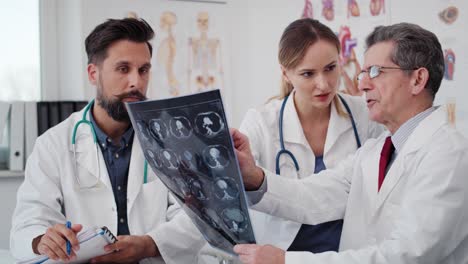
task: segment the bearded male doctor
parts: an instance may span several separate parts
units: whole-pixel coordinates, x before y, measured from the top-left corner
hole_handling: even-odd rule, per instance
[[[151,170],[145,170],[145,160],[139,143],[131,124],[123,102],[145,100],[150,75],[152,48],[150,41],[155,33],[145,21],[140,19],[127,18],[123,19],[110,19],[96,27],[86,39],[86,50],[88,57],[87,71],[89,80],[97,88],[97,97],[84,110],[73,114],[63,122],[50,129],[38,138],[33,151],[27,162],[24,182],[18,190],[17,206],[14,213],[10,241],[12,255],[18,259],[26,259],[42,253],[55,260],[71,261],[80,247],[75,234],[81,230],[96,226],[107,226],[118,238],[117,242],[105,248],[110,254],[92,259],[91,263],[196,263],[198,251],[204,244],[204,240],[169,194],[167,189]],[[68,256],[65,244],[67,239],[73,246],[72,254]],[[67,219],[74,224],[69,230],[64,225]]]
[[[293,264],[345,264],[397,264],[401,263],[422,264],[453,264],[468,263],[468,142],[447,120],[447,112],[445,106],[434,106],[433,102],[444,73],[444,58],[440,43],[434,34],[414,24],[402,23],[389,26],[379,26],[368,36],[363,70],[359,76],[359,89],[365,92],[371,119],[385,125],[390,132],[376,139],[370,139],[352,156],[334,169],[324,171],[314,177],[297,180],[279,177],[273,173],[256,166],[246,137],[235,129],[232,133],[246,189],[251,191],[250,196],[256,210],[308,224],[315,224],[343,218],[344,222],[339,252],[327,252],[316,254],[305,252],[287,252],[269,245],[237,245],[235,249],[243,263]]]

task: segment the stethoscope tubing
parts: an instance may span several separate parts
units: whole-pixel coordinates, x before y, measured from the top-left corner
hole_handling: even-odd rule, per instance
[[[285,154],[290,157],[294,164],[297,172],[300,168],[298,162],[293,153],[286,149],[284,144],[283,131],[283,123],[284,111],[289,95],[287,95],[283,100],[280,110],[279,117],[279,133],[280,149],[277,154],[275,159],[276,165],[276,174],[279,175],[280,173],[280,168],[279,163],[281,155]],[[356,124],[351,110],[349,106],[345,100],[341,95],[337,94],[338,97],[344,106],[346,110],[350,117],[353,130],[357,144],[357,148],[361,148],[361,143]]]

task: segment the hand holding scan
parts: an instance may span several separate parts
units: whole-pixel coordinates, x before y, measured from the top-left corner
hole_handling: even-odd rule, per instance
[[[243,244],[239,244],[234,247],[234,251],[238,254],[240,259],[243,264],[285,264],[285,251],[270,245]]]
[[[231,128],[230,131],[233,141],[236,153],[237,158],[239,162],[239,166],[241,170],[241,172],[246,190],[256,190],[260,187],[263,182],[264,178],[264,174],[262,168],[257,167],[253,156],[251,152],[250,144],[248,138],[243,134],[239,130]]]
[[[49,227],[44,235],[38,237],[33,240],[33,248],[34,252],[43,255],[47,255],[50,259],[57,260],[68,261],[73,260],[76,256],[75,251],[79,250],[79,242],[76,236],[77,233],[81,231],[83,225],[77,224],[71,225],[71,229],[69,229],[63,224],[57,224],[52,227]],[[67,255],[66,244],[67,240],[70,242],[73,250],[69,256]]]
[[[159,255],[158,249],[155,243],[151,237],[146,235],[140,236],[125,235],[123,236],[117,236],[117,242],[112,244],[108,245],[104,248],[106,252],[112,252],[112,253],[92,259],[89,263],[138,263],[141,259],[149,257],[154,257]]]

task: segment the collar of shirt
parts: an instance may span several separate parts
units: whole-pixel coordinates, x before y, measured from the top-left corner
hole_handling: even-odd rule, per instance
[[[92,124],[96,133],[96,136],[102,148],[106,149],[108,144],[113,144],[112,139],[105,134],[100,128],[95,121],[93,114],[92,108],[91,106],[90,115],[90,121]],[[131,142],[134,131],[131,125],[128,128],[121,138],[120,142],[120,146],[123,147],[128,147],[128,144]]]
[[[423,120],[439,107],[437,106],[433,106],[418,114],[407,121],[390,137],[395,148],[395,153],[398,154],[401,150],[409,137],[422,120]]]

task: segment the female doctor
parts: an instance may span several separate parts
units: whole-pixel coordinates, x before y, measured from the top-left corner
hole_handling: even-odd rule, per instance
[[[290,24],[283,33],[279,45],[279,61],[282,73],[282,82],[280,95],[259,108],[248,111],[239,129],[248,136],[254,157],[258,165],[268,170],[275,170],[279,177],[287,177],[302,178],[327,168],[332,168],[348,155],[354,153],[366,139],[379,136],[384,127],[369,121],[366,103],[363,98],[337,93],[341,71],[339,64],[340,41],[328,27],[313,19],[299,19]],[[251,215],[257,242],[261,244],[271,244],[287,251],[309,251],[315,253],[338,250],[342,226],[342,219],[313,226],[286,220],[252,210]]]

